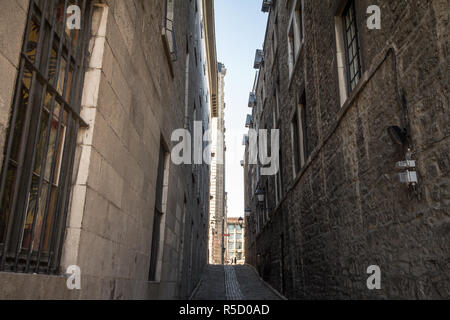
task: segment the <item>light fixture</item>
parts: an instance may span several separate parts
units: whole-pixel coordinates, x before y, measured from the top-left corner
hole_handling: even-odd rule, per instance
[[[242,228],[243,227],[243,223],[244,221],[242,217],[239,217],[238,222],[240,227]]]
[[[246,208],[245,211],[245,216],[248,217],[251,215],[251,208]]]
[[[265,198],[265,194],[264,190],[263,190],[259,188],[258,188],[255,193],[256,197],[257,195],[258,202],[263,203]]]
[[[397,126],[391,126],[389,127],[388,128],[388,133],[391,138],[394,142],[395,143],[399,145],[404,146],[407,144],[408,140],[408,134],[407,129],[403,128],[403,129]]]

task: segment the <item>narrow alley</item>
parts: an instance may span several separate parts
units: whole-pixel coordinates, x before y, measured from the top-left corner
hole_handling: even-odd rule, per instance
[[[280,300],[284,298],[271,288],[260,278],[252,267],[245,265],[208,265],[201,281],[199,285],[192,295],[191,300]]]
[[[176,319],[198,319],[227,300],[264,300],[277,300],[265,319],[282,319],[274,314],[288,305],[305,315],[297,300],[450,300],[450,117],[448,0],[107,0],[0,0],[0,300],[102,300],[175,301],[186,308]],[[151,317],[162,308],[165,320],[177,309],[156,302],[143,313]],[[15,316],[28,308],[34,313],[41,309],[12,306]],[[44,306],[45,314],[64,315]]]

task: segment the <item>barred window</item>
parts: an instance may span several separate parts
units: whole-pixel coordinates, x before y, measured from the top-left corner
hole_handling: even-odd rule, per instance
[[[345,54],[346,52],[347,80],[348,92],[350,93],[356,86],[360,80],[362,71],[360,53],[360,48],[359,43],[355,9],[355,1],[351,0],[347,5],[343,13],[342,17],[344,32]]]
[[[50,274],[59,273],[59,265],[66,222],[78,127],[85,125],[80,116],[81,95],[84,81],[84,69],[87,59],[87,44],[89,40],[92,9],[92,0],[31,0],[28,15],[18,74],[4,154],[0,183],[0,271]],[[74,20],[76,12],[74,5],[78,6],[81,23],[78,29],[68,28],[66,22]]]
[[[163,226],[164,228],[163,221],[164,211],[163,207],[167,200],[167,195],[164,195],[164,189],[167,183],[165,176],[168,171],[169,154],[166,150],[163,143],[161,142],[160,146],[158,167],[156,187],[156,197],[154,217],[153,221],[152,244],[150,256],[150,264],[148,281],[157,281],[158,279],[157,269],[158,259],[161,255],[160,251],[161,233]]]
[[[165,15],[163,23],[163,34],[162,32],[166,52],[170,61],[176,61],[178,58],[178,52],[175,33],[174,20],[174,0],[166,0],[165,7]],[[172,64],[170,62],[171,71],[173,72],[172,68]]]

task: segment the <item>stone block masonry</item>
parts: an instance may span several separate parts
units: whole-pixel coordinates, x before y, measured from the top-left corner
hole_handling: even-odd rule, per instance
[[[159,150],[171,151],[171,134],[175,129],[186,128],[187,122],[202,121],[207,131],[210,124],[212,94],[217,95],[217,84],[210,82],[217,78],[215,48],[213,15],[209,11],[214,9],[203,0],[189,1],[176,1],[173,9],[177,60],[167,54],[165,40],[161,35],[169,1],[140,1],[94,0],[94,5],[89,53],[90,58],[86,71],[80,117],[90,126],[79,130],[74,165],[73,180],[61,261],[61,269],[58,275],[32,275],[0,273],[0,298],[15,299],[27,298],[38,299],[166,299],[187,298],[199,280],[207,261],[207,248],[209,200],[209,165],[198,165],[195,176],[190,166],[176,166],[167,159],[159,166]],[[1,0],[0,25],[0,69],[2,76],[0,91],[0,162],[3,163],[3,153],[18,70],[20,54],[30,0]],[[82,289],[71,291],[67,289],[63,275],[68,265],[78,265],[81,270]],[[161,219],[154,219],[159,201],[163,212]],[[154,277],[149,277],[151,261],[155,262]],[[163,182],[159,184],[157,171],[163,169]],[[185,114],[193,116],[186,120]]]

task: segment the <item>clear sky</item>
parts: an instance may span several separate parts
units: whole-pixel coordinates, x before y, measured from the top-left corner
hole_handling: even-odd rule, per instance
[[[242,136],[249,131],[245,127],[245,117],[252,111],[248,106],[248,98],[253,86],[256,71],[253,66],[256,49],[262,49],[267,22],[268,14],[261,12],[262,0],[215,0],[216,37],[218,61],[223,63],[227,69],[227,74],[225,78],[225,101],[226,105],[225,114],[226,140],[227,151],[226,156],[226,190],[228,194],[228,217],[238,217],[244,215],[244,202],[243,171],[239,161],[243,159],[244,149],[242,142]]]

